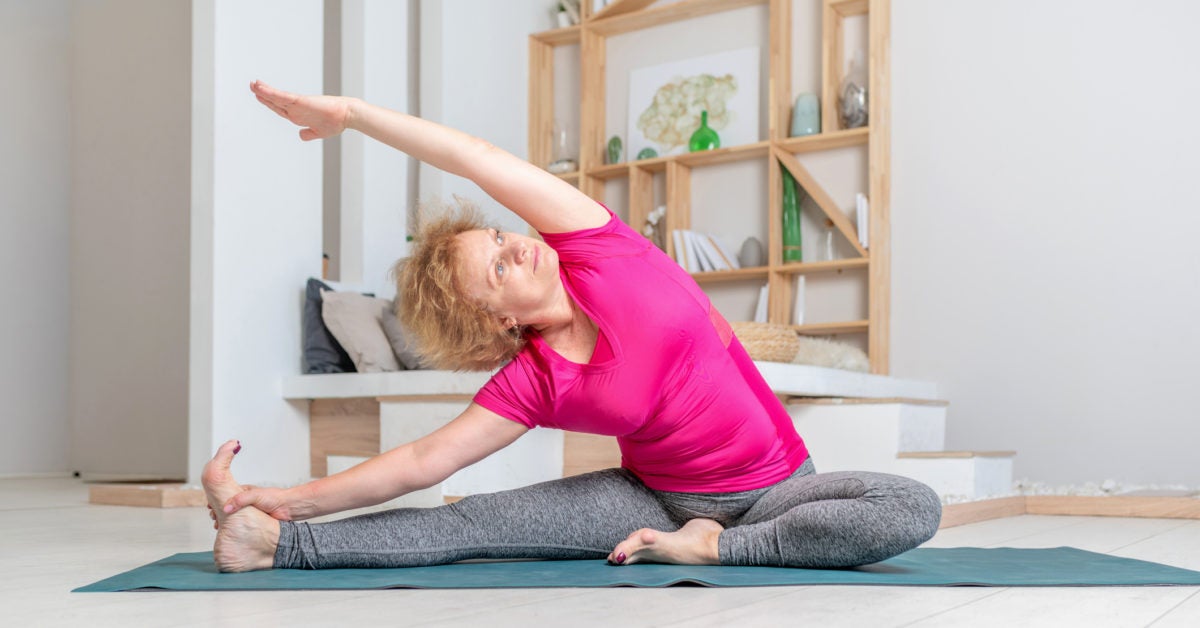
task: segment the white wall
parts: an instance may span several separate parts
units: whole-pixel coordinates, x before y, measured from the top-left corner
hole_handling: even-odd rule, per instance
[[[187,432],[190,103],[190,4],[182,0],[95,0],[72,3],[71,116],[72,153],[70,176],[62,181],[72,192],[69,400],[71,468],[88,473],[183,478],[186,473]]]
[[[0,98],[0,120],[6,120],[0,145],[0,267],[4,273],[9,297],[0,317],[0,398],[4,399],[4,437],[0,439],[0,475],[68,471],[67,369],[68,362],[70,161],[70,3],[65,0],[27,2],[0,0],[0,72],[7,96]]]
[[[322,90],[323,9],[320,0],[237,2],[221,0],[193,1],[193,137],[191,365],[190,371],[189,478],[196,480],[204,463],[224,439],[239,438],[245,449],[235,469],[241,482],[291,484],[308,479],[308,425],[306,404],[284,402],[280,393],[281,377],[300,372],[300,325],[304,279],[320,274],[322,204],[321,144],[298,140],[298,129],[258,104],[247,87],[256,77],[301,94]]]
[[[444,0],[439,2],[423,2],[421,6],[422,35],[421,50],[421,115],[487,140],[498,147],[522,157],[528,155],[528,34],[551,28],[550,2],[546,0],[508,0],[502,3],[476,0]],[[467,179],[437,172],[431,167],[422,164],[419,193],[422,200],[438,197],[448,201],[456,194],[477,202],[492,219],[504,229],[523,232],[528,228],[524,222],[493,200]]]
[[[1192,394],[1200,345],[1200,210],[1200,190],[1194,185],[1200,142],[1200,85],[1194,79],[1200,45],[1193,28],[1200,20],[1200,5],[1186,0],[1014,3],[950,0],[893,2],[892,61],[893,374],[937,381],[951,403],[948,440],[950,448],[1017,449],[1015,475],[1057,484],[1111,478],[1128,482],[1200,484],[1195,448],[1200,439],[1200,414]]]
[[[407,207],[409,203],[408,179],[411,157],[357,133],[341,136],[340,217],[340,281],[357,286],[382,298],[393,298],[395,287],[389,279],[389,272],[396,260],[406,254]],[[409,2],[393,0],[342,0],[342,32],[341,94],[362,98],[371,103],[399,111],[407,111],[409,107]]]

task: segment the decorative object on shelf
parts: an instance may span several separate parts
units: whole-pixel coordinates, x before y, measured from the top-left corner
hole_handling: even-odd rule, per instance
[[[862,127],[868,125],[868,81],[866,64],[862,50],[856,50],[850,62],[849,69],[842,82],[839,91],[839,98],[838,109],[840,126],[846,129]]]
[[[554,6],[553,14],[556,27],[560,28],[564,28],[580,23],[580,13],[579,0],[558,0]]]
[[[553,174],[560,174],[577,170],[577,164],[568,144],[568,136],[564,127],[556,120],[553,129],[553,159],[546,169]]]
[[[645,147],[653,147],[658,155],[668,156],[687,152],[691,135],[701,123],[701,111],[708,111],[707,127],[719,134],[723,144],[727,146],[753,143],[759,140],[759,73],[761,58],[759,47],[752,47],[724,52],[683,61],[635,69],[630,72],[627,147],[630,154],[640,154]]]
[[[811,135],[821,133],[820,122],[820,112],[819,101],[816,95],[811,93],[803,93],[797,96],[793,109],[791,124],[790,136],[794,137]]]
[[[763,266],[765,263],[765,254],[763,244],[756,237],[750,236],[742,244],[739,250],[737,257],[739,263],[742,268],[747,268]]]
[[[861,372],[869,372],[869,361],[865,353],[854,345],[822,338],[802,335],[787,325],[768,323],[739,321],[730,323],[732,330],[753,360],[802,364]]]
[[[606,146],[606,164],[613,164],[620,163],[622,158],[622,150],[623,146],[621,138],[615,134],[609,140]]]
[[[832,220],[827,218],[824,222],[822,234],[822,245],[820,255],[820,261],[832,261],[836,259],[835,251],[834,230],[834,224]]]
[[[708,126],[708,111],[702,110],[699,126],[689,139],[689,152],[695,152],[715,149],[720,147],[720,138],[717,132],[712,129]]]
[[[786,168],[782,168],[782,181],[783,185],[782,208],[783,262],[802,262],[802,249],[800,203],[797,190],[798,186],[794,178]]]
[[[640,150],[637,155],[638,160],[655,158],[659,155],[655,149],[650,147],[647,147]]]
[[[647,216],[646,223],[642,230],[643,235],[653,242],[660,250],[666,251],[665,236],[665,228],[664,219],[666,211],[666,205],[660,205]]]

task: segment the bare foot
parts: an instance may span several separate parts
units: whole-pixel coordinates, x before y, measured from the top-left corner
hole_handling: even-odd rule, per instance
[[[650,529],[642,529],[635,532],[615,547],[608,557],[609,563],[629,565],[638,562],[652,562],[674,564],[701,565],[719,565],[718,538],[724,528],[718,523],[710,519],[691,519],[681,528],[674,532],[666,532]]]
[[[253,507],[246,507],[226,516],[221,508],[229,498],[243,490],[233,477],[229,469],[234,456],[241,448],[239,442],[231,440],[221,446],[212,460],[207,463],[202,473],[201,479],[211,513],[215,516],[218,531],[214,547],[214,560],[220,572],[238,572],[272,568],[279,535],[279,522]]]

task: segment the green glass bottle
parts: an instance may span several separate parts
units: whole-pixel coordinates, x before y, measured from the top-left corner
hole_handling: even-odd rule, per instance
[[[715,149],[720,147],[720,139],[716,131],[710,128],[707,123],[708,117],[707,110],[701,111],[701,122],[699,127],[691,136],[689,142],[689,151],[694,152]]]
[[[802,257],[800,209],[800,204],[796,181],[786,168],[782,168],[783,189],[782,212],[783,262],[802,262]]]

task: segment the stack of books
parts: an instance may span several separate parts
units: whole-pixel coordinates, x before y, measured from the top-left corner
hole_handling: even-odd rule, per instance
[[[732,251],[719,237],[712,235],[689,230],[673,230],[672,235],[676,262],[689,273],[731,270],[741,268],[736,256]]]

